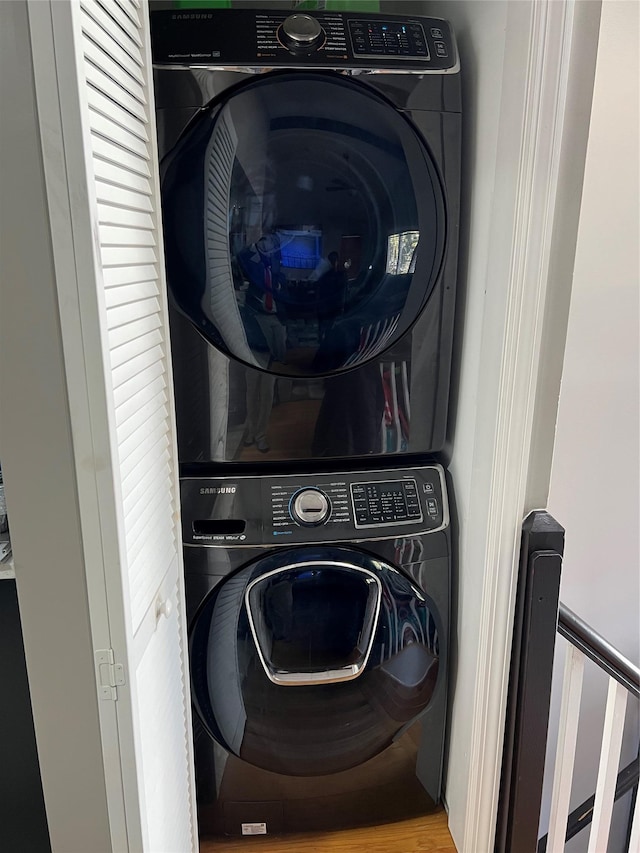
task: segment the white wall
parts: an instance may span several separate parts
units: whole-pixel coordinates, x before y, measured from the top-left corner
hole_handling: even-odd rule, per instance
[[[639,371],[639,201],[640,123],[639,4],[616,0],[604,0],[602,14],[594,94],[578,240],[548,508],[566,529],[566,548],[560,599],[636,664],[640,658],[639,490],[638,475],[640,468],[639,441],[640,376]],[[607,682],[587,664],[572,808],[594,792]],[[637,731],[629,731],[623,763],[633,759],[638,744]],[[570,850],[586,850],[586,831],[573,844]],[[637,703],[630,701],[631,717],[637,727]],[[556,680],[553,710],[557,716],[559,685]],[[609,851],[622,850],[619,833]],[[552,726],[551,749],[555,740]]]

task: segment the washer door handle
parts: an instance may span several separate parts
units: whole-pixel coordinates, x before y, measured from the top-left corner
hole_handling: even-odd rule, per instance
[[[358,677],[364,668],[363,664],[345,666],[338,669],[331,669],[315,672],[292,672],[276,671],[272,669],[267,673],[271,681],[282,686],[305,686],[317,684],[324,684],[335,683],[352,680]]]
[[[382,594],[382,584],[374,572],[356,565],[328,560],[293,563],[260,576],[250,583],[245,592],[245,604],[252,636],[265,674],[274,684],[292,687],[337,683],[352,680],[360,676],[367,666],[378,624]],[[358,614],[359,628],[352,624],[337,623],[333,607],[327,607],[327,595],[341,594],[342,599],[353,603],[353,615]],[[308,608],[318,607],[323,615],[310,619]],[[296,612],[296,600],[304,601],[300,612]]]

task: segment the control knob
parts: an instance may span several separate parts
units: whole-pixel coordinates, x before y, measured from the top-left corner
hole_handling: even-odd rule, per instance
[[[298,13],[288,16],[279,29],[278,35],[283,44],[290,50],[294,52],[309,52],[318,48],[324,36],[324,31],[317,20],[310,15]]]
[[[321,490],[314,488],[305,488],[296,493],[293,497],[291,502],[290,509],[291,514],[295,521],[304,526],[316,526],[322,524],[328,519],[331,509],[329,498]]]

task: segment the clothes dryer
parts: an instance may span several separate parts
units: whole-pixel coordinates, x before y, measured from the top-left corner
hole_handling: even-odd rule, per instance
[[[443,468],[434,465],[406,471],[382,470],[346,473],[182,479],[181,488],[194,721],[197,795],[201,832],[233,835],[328,829],[403,819],[429,811],[440,800],[448,686],[450,618],[450,548],[447,492]]]
[[[167,278],[171,301],[171,329],[180,458],[182,463],[278,462],[358,459],[436,453],[443,447],[446,433],[456,280],[460,171],[460,72],[455,39],[448,22],[428,17],[330,12],[288,15],[278,10],[156,11],[151,17]]]

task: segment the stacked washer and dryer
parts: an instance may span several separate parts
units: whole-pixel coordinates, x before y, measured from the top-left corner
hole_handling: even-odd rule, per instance
[[[451,548],[448,479],[439,459],[446,439],[456,279],[460,172],[460,81],[455,37],[446,21],[413,16],[200,9],[154,12],[152,29],[164,227],[179,449],[198,804],[202,832],[244,835],[343,827],[398,819],[426,812],[440,800],[447,711],[450,638]]]

